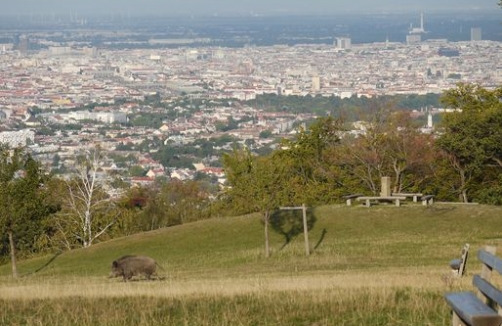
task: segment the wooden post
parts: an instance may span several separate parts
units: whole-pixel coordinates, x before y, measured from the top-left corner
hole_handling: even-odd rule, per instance
[[[456,276],[458,277],[462,277],[465,271],[465,267],[468,257],[470,244],[465,244],[462,250],[461,255],[461,262]]]
[[[303,215],[303,227],[304,231],[305,245],[306,254],[308,257],[310,253],[309,242],[308,234],[307,215],[307,208],[305,204],[301,204],[303,205],[300,207],[279,207],[280,210],[300,210],[301,208]]]
[[[306,211],[307,211],[305,204],[302,205],[303,217],[303,222],[304,232],[305,242],[306,256],[309,256],[310,252],[309,245],[308,230],[307,219],[307,215]]]

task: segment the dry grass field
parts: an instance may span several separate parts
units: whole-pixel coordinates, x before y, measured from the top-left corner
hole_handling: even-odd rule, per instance
[[[25,276],[15,280],[8,276],[10,265],[0,266],[0,325],[313,325],[451,325],[449,309],[442,296],[448,291],[471,290],[471,275],[481,269],[474,252],[485,245],[500,245],[502,238],[502,208],[476,205],[437,205],[426,207],[409,203],[402,207],[381,205],[369,208],[338,206],[319,207],[315,211],[315,224],[309,235],[311,255],[306,258],[302,234],[284,247],[284,238],[276,232],[271,236],[272,256],[268,259],[263,256],[263,228],[257,215],[209,220],[108,241],[86,249],[62,253],[46,266],[51,256],[37,257],[20,263],[20,270]],[[166,278],[160,280],[123,282],[120,278],[108,279],[111,261],[121,255],[138,253],[153,256],[165,270],[158,272]],[[447,263],[452,259],[457,258],[464,243],[471,243],[471,254],[467,266],[467,275],[460,279],[453,279]]]

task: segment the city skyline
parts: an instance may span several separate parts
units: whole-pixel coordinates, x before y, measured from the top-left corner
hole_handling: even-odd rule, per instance
[[[478,0],[474,2],[471,0],[445,1],[425,0],[405,3],[401,0],[339,0],[335,1],[329,0],[302,1],[298,0],[242,0],[238,1],[224,0],[212,0],[208,1],[196,0],[93,0],[86,1],[66,0],[0,0],[3,15],[59,14],[74,13],[85,15],[100,14],[121,14],[138,15],[142,14],[175,15],[191,14],[196,15],[241,15],[246,14],[257,15],[319,14],[370,13],[386,13],[412,11],[428,11],[469,10],[473,11],[486,12],[498,9],[497,0]]]

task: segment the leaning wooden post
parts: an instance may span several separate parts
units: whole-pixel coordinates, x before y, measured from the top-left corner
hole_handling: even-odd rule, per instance
[[[308,257],[310,253],[309,244],[308,232],[307,217],[307,210],[305,204],[302,205],[303,217],[303,223],[305,242],[305,246],[306,254]]]

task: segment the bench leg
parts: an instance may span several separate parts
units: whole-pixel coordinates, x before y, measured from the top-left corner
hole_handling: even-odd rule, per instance
[[[365,202],[366,202],[366,207],[370,207],[371,206],[370,201],[368,198]]]
[[[346,202],[347,206],[351,206],[352,200],[351,199],[347,199]]]
[[[413,202],[415,202],[416,203],[418,199],[418,197],[417,196],[413,196]]]
[[[427,200],[422,200],[422,204],[423,206],[427,206],[428,204]]]
[[[396,206],[399,207],[400,205],[400,201],[401,200],[397,199],[395,201]]]
[[[452,325],[453,326],[469,326],[465,324],[455,312],[453,312]]]

